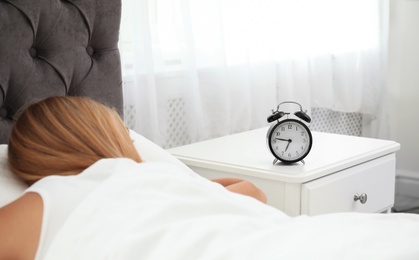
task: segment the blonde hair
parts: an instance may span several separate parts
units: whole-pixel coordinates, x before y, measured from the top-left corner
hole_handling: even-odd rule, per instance
[[[134,146],[127,129],[116,111],[87,98],[81,97],[70,97],[51,97],[31,105],[26,108],[20,115],[13,126],[8,148],[8,162],[12,171],[23,179],[26,183],[31,184],[46,176],[53,175],[74,175],[81,172],[102,158],[130,158],[137,162],[142,161]]]

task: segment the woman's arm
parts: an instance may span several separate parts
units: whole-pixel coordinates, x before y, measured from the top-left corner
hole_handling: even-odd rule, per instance
[[[220,178],[218,179],[212,179],[212,182],[213,181],[220,184],[226,188],[227,190],[244,195],[250,196],[264,203],[267,203],[267,198],[263,191],[257,187],[252,183],[251,182],[236,178]]]
[[[38,247],[42,223],[43,205],[41,197],[35,193],[29,192],[24,195],[15,201],[1,208],[0,209],[0,259],[34,259]]]

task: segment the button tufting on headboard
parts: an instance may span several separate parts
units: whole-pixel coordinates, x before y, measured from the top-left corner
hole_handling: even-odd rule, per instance
[[[4,119],[7,117],[7,109],[5,108],[1,108],[0,111],[0,117]]]
[[[89,45],[86,49],[87,52],[89,56],[92,56],[94,52],[93,48],[90,46]]]
[[[35,48],[30,48],[29,51],[30,56],[33,58],[37,57],[37,52]]]
[[[121,115],[123,110],[122,87],[120,56],[118,48],[119,30],[121,14],[121,0],[10,0],[0,0],[0,130],[0,143],[7,143],[10,129],[15,114],[22,106],[50,96],[59,95],[69,95],[88,96],[111,107],[115,107]]]

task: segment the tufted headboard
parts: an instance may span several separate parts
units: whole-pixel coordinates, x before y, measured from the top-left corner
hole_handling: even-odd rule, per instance
[[[119,30],[121,14],[121,0],[0,0],[0,144],[8,142],[11,125],[17,111],[23,106],[50,96],[67,95],[86,96],[117,109],[122,117],[123,105],[122,86],[120,56],[118,48]]]

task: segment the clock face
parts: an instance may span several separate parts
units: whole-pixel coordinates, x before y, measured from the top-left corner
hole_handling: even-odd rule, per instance
[[[312,136],[310,131],[306,125],[297,120],[293,119],[286,119],[274,125],[269,129],[267,139],[268,145],[273,155],[278,159],[284,162],[291,163],[299,161],[305,158],[311,149],[312,143]]]

